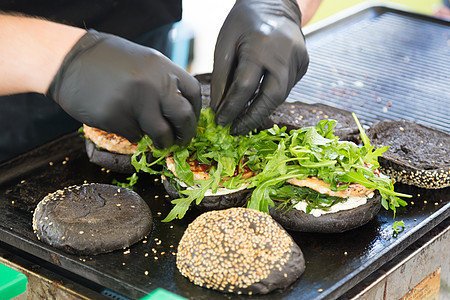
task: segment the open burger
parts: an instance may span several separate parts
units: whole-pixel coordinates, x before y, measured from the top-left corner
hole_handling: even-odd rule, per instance
[[[164,176],[164,184],[169,194],[178,198],[171,201],[175,206],[164,221],[182,218],[193,203],[198,206],[204,205],[206,209],[221,209],[246,203],[247,207],[270,213],[283,225],[291,229],[303,231],[320,231],[329,232],[344,231],[365,224],[376,215],[381,205],[394,210],[398,206],[407,204],[398,196],[408,196],[394,192],[393,181],[378,172],[378,159],[387,147],[376,149],[371,145],[361,126],[357,121],[365,146],[359,147],[351,141],[341,141],[334,134],[335,120],[323,120],[313,127],[304,127],[287,133],[285,128],[280,128],[276,125],[269,129],[250,133],[245,136],[233,136],[229,134],[229,126],[222,127],[215,124],[213,111],[205,108],[201,113],[196,136],[187,147],[175,145],[167,149],[160,150],[151,148],[151,142],[148,138],[141,141],[138,146],[142,149],[150,147],[155,160],[149,164],[145,162],[145,153],[136,152],[133,159],[136,170]],[[291,213],[306,215],[308,219],[289,217]],[[153,165],[163,165],[162,170],[157,171],[153,170]],[[302,223],[316,223],[311,227],[303,227]],[[317,208],[325,211],[318,215]],[[135,158],[142,154],[141,160]],[[335,225],[338,221],[344,225]]]
[[[109,133],[100,129],[88,126],[84,123],[83,129],[85,140],[86,151],[89,161],[104,168],[114,172],[129,174],[132,174],[135,170],[131,163],[131,158],[138,148],[138,144],[129,142],[126,138],[113,133]],[[147,159],[151,160],[151,155],[147,155]]]
[[[268,207],[271,216],[287,229],[304,232],[343,232],[364,225],[374,218],[382,205],[395,211],[396,207],[407,204],[397,196],[409,196],[394,192],[392,180],[380,173],[378,169],[378,158],[387,148],[381,148],[374,150],[357,119],[354,118],[360,130],[364,146],[359,147],[352,142],[339,140],[333,133],[334,121],[322,120],[314,127],[306,127],[293,132],[280,143],[278,149],[273,153],[270,161],[258,176],[267,178],[265,184],[259,184],[255,189],[249,202],[249,207],[264,210]]]
[[[260,161],[250,155],[259,151],[256,149],[261,146],[255,138],[244,136],[232,136],[229,132],[229,128],[215,125],[213,112],[209,109],[204,109],[201,114],[197,129],[197,134],[186,147],[175,145],[167,149],[160,150],[152,148],[151,141],[148,137],[140,141],[140,148],[150,147],[155,160],[149,164],[145,160],[145,153],[139,160],[135,157],[142,154],[138,151],[132,160],[136,170],[162,176],[162,181],[167,192],[174,200],[175,207],[166,220],[183,217],[191,204],[202,210],[222,209],[245,205],[252,190],[248,188],[251,180],[258,172]],[[156,171],[152,168],[156,165],[162,165],[162,170]]]

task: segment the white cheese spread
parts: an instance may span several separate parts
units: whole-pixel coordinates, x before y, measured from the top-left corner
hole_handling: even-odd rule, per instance
[[[372,198],[375,194],[371,193],[367,196],[362,197],[352,196],[348,197],[346,201],[340,202],[335,204],[331,206],[329,210],[326,211],[321,209],[312,209],[310,213],[311,214],[316,217],[320,217],[322,215],[330,213],[335,213],[339,211],[348,210],[366,204],[368,198]],[[306,212],[307,203],[304,201],[300,201],[293,207],[296,209],[301,211]]]

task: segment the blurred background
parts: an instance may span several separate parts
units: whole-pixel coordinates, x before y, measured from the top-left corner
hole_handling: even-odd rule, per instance
[[[212,72],[214,48],[218,33],[229,11],[235,2],[235,0],[222,0],[218,1],[204,0],[183,0],[183,18],[181,22],[177,24],[172,32],[172,37],[176,41],[172,58],[176,62],[194,74],[207,73]],[[442,0],[401,0],[385,1],[339,0],[323,0],[321,5],[315,16],[308,25],[312,24],[352,6],[375,3],[379,4],[394,5],[405,9],[424,14],[431,15],[435,14],[442,5]]]

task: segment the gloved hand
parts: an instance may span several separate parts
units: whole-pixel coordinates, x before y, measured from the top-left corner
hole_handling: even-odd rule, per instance
[[[233,122],[231,129],[233,134],[244,134],[261,125],[268,116],[286,99],[291,89],[305,74],[308,66],[309,60],[301,27],[301,13],[295,0],[237,0],[234,6],[225,20],[218,37],[215,49],[211,91],[211,106],[216,112],[216,122],[220,125],[225,125]]]
[[[197,80],[156,50],[141,46],[116,36],[89,30],[75,45],[66,56],[50,86],[47,95],[60,105],[66,112],[79,121],[94,127],[121,135],[132,142],[137,142],[145,132],[151,138],[155,146],[161,148],[168,147],[175,143],[187,144],[196,132],[196,126],[201,107],[201,97],[200,86]]]

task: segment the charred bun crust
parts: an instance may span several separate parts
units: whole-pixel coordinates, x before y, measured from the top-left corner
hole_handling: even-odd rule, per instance
[[[35,210],[33,217],[33,228],[36,235],[41,241],[71,254],[84,255],[94,255],[109,252],[127,247],[135,243],[151,232],[152,226],[152,217],[150,209],[143,199],[136,193],[127,189],[105,184],[85,184],[77,186],[68,187],[50,194],[40,201]]]

